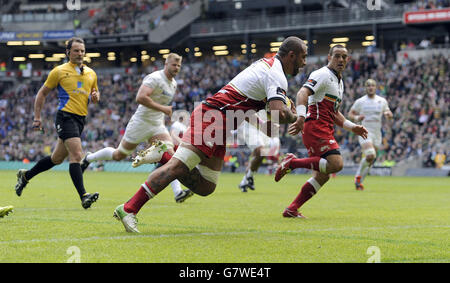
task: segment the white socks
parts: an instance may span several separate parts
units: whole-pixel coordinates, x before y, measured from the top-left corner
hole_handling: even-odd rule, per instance
[[[175,197],[176,196],[182,191],[182,190],[180,182],[176,179],[171,182],[171,186]]]
[[[86,158],[87,161],[90,162],[102,160],[112,160],[113,158],[113,154],[115,150],[114,148],[110,147],[106,147],[94,153],[88,155]]]
[[[247,178],[252,177],[254,176],[252,175],[256,172],[254,172],[249,169],[249,170],[246,171],[246,173],[241,181],[240,185],[245,185],[247,182]]]
[[[366,160],[366,158],[364,158],[360,163],[360,164],[356,173],[356,176],[361,176],[361,182],[362,182],[369,172],[371,167],[371,166]]]

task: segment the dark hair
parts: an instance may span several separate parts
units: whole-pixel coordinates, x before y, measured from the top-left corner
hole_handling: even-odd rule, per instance
[[[339,48],[346,48],[345,46],[340,44],[335,44],[337,45],[332,46],[329,51],[329,53],[330,57],[333,53],[334,49]]]
[[[80,43],[85,44],[83,39],[78,37],[73,37],[67,41],[66,46],[66,52],[68,53],[70,50],[72,46],[73,42],[77,42]]]
[[[299,38],[295,36],[290,36],[284,40],[279,48],[278,53],[280,57],[284,57],[285,56],[292,50],[295,54],[299,54],[304,51],[303,45],[305,44],[302,39]]]

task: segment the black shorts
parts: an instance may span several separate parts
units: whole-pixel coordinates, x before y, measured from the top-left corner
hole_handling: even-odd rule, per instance
[[[81,134],[84,128],[85,122],[85,116],[82,116],[67,112],[59,110],[56,115],[55,124],[56,129],[59,139],[60,137],[63,141],[70,138],[77,137],[81,137]]]
[[[322,155],[319,157],[326,159],[327,156],[332,155],[341,155],[340,151],[338,149],[334,149],[326,152]]]

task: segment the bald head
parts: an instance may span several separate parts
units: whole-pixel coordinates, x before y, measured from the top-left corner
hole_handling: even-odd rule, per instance
[[[290,75],[295,76],[299,73],[300,69],[306,64],[307,51],[307,47],[303,40],[294,36],[292,36],[285,39],[280,46],[277,54],[282,63],[284,73]]]
[[[289,54],[290,51],[293,51],[295,55],[299,55],[301,53],[306,53],[306,45],[303,40],[298,37],[294,36],[290,36],[284,40],[279,48],[278,53],[279,57],[284,57]]]

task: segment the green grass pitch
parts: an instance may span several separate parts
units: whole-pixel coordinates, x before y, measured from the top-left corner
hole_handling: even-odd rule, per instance
[[[138,215],[140,234],[127,234],[121,224],[112,217],[114,208],[129,199],[148,176],[144,173],[87,172],[84,176],[88,192],[100,192],[100,198],[89,210],[83,209],[67,172],[46,172],[34,178],[28,185],[20,198],[16,196],[13,189],[16,182],[15,171],[0,171],[0,206],[12,205],[16,208],[12,214],[0,219],[0,262],[90,262],[254,263],[345,262],[363,263],[368,261],[396,263],[413,262],[450,262],[450,185],[447,178],[393,177],[368,176],[365,183],[366,191],[355,191],[352,176],[339,176],[330,180],[300,211],[309,219],[286,219],[281,216],[282,211],[294,199],[303,183],[308,179],[309,175],[288,175],[278,183],[273,182],[273,176],[259,175],[255,176],[256,190],[242,193],[236,188],[243,174],[222,174],[215,192],[207,197],[194,196],[181,204],[175,203],[170,186],[144,206]]]

